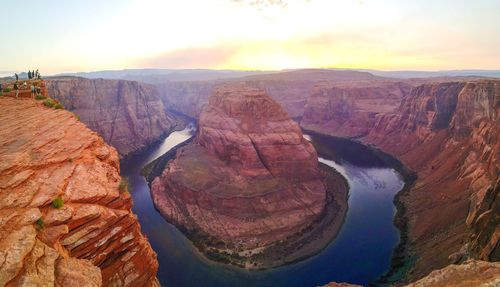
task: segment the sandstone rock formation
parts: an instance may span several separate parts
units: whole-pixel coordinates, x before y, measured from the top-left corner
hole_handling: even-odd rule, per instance
[[[198,118],[204,105],[208,102],[208,99],[212,93],[213,89],[218,83],[215,81],[192,81],[190,82],[171,82],[157,83],[156,86],[159,92],[164,105],[169,107],[186,115],[193,118]]]
[[[418,179],[411,188],[398,196],[399,214],[396,221],[408,242],[403,253],[396,255],[408,265],[407,279],[415,280],[436,269],[471,258],[493,261],[500,261],[500,249],[498,245],[500,237],[499,219],[500,207],[498,198],[500,167],[500,81],[496,80],[463,81],[427,83],[414,88],[403,98],[399,107],[393,111],[377,113],[371,122],[360,121],[356,110],[359,103],[331,105],[332,109],[315,109],[312,118],[320,119],[331,118],[341,118],[346,120],[342,127],[323,125],[318,131],[340,136],[353,135],[345,132],[349,128],[367,125],[364,129],[353,129],[354,135],[366,135],[359,140],[377,147],[397,157],[408,167],[418,173]],[[324,92],[336,99],[350,93],[337,90]]]
[[[282,105],[282,106],[293,119],[302,116],[307,98],[311,93],[314,86],[319,83],[342,84],[349,84],[361,82],[384,81],[389,81],[386,78],[378,77],[366,72],[326,70],[318,69],[303,69],[301,70],[289,71],[261,74],[234,79],[230,79],[207,81],[172,81],[156,82],[155,84],[160,92],[162,99],[166,105],[193,118],[198,118],[204,106],[213,92],[214,88],[221,84],[232,83],[243,83],[264,90],[269,96]]]
[[[432,272],[424,278],[410,284],[406,285],[406,287],[475,287],[482,286],[487,287],[500,285],[500,263],[496,262],[495,263],[475,260],[469,260],[464,263],[459,265],[453,264],[441,269]],[[333,282],[323,286],[324,287],[357,287],[361,285],[353,285],[345,283],[339,283]]]
[[[319,172],[316,152],[310,143],[303,138],[299,126],[290,119],[285,111],[261,90],[240,86],[218,87],[200,116],[198,133],[194,142],[178,149],[175,159],[169,162],[162,175],[152,182],[152,194],[155,205],[165,218],[185,231],[195,242],[200,241],[208,253],[219,253],[211,258],[228,255],[242,264],[254,264],[262,267],[255,257],[264,248],[302,231],[321,218],[325,208],[326,200],[325,185]],[[248,261],[238,260],[244,257],[252,258]]]
[[[450,265],[445,268],[431,272],[429,275],[411,284],[407,285],[407,287],[457,287],[496,286],[500,286],[500,263],[485,262],[483,261],[470,260],[460,265]]]
[[[307,100],[303,115],[301,122],[302,127],[328,134],[334,133],[336,136],[349,137],[360,137],[366,135],[375,124],[376,116],[396,110],[404,96],[408,94],[411,88],[409,84],[401,82],[357,82],[354,84],[335,84],[332,88],[331,84],[324,84],[315,86],[314,90]]]
[[[48,80],[47,84],[50,95],[63,103],[66,108],[80,116],[81,120],[91,129],[97,132],[104,138],[106,142],[114,146],[122,157],[123,156],[143,148],[159,139],[165,134],[172,130],[176,123],[175,118],[168,113],[159,96],[157,89],[153,86],[136,82],[121,80],[88,79],[72,77],[62,77]]]
[[[156,255],[143,235],[136,217],[131,211],[131,197],[125,189],[119,190],[120,177],[118,156],[115,149],[105,144],[102,138],[90,130],[67,111],[50,109],[33,100],[1,97],[0,105],[0,285],[5,286],[157,286],[156,273],[158,266]]]

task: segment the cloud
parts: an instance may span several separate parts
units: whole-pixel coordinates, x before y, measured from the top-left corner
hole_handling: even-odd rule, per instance
[[[286,8],[288,5],[288,1],[280,0],[232,0],[232,2],[239,4],[250,6],[258,8],[262,8],[274,6],[277,7]]]
[[[152,57],[143,59],[137,61],[136,66],[140,67],[161,68],[191,68],[195,67],[200,68],[212,68],[220,66],[222,63],[226,63],[239,49],[239,47],[234,45],[219,45],[216,47],[193,47],[166,52]]]

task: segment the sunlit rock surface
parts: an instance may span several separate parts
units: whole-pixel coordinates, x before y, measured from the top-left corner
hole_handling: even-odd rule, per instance
[[[123,156],[146,147],[153,142],[158,140],[175,126],[176,120],[166,110],[157,90],[154,86],[131,81],[120,80],[90,79],[71,77],[62,77],[48,80],[47,85],[50,95],[62,102],[67,109],[79,115],[80,119],[91,129],[99,133],[107,143],[116,148],[121,156]]]
[[[49,286],[151,286],[157,285],[156,274],[158,266],[156,255],[143,235],[136,217],[131,211],[131,198],[126,189],[119,190],[120,177],[118,155],[115,149],[105,144],[102,138],[90,130],[70,112],[48,108],[33,100],[1,97],[0,102],[0,285]],[[58,198],[62,199],[57,209],[52,202]]]
[[[231,250],[256,250],[284,239],[304,229],[320,216],[324,208],[326,199],[325,186],[320,177],[316,152],[310,143],[303,138],[299,126],[291,120],[282,108],[261,90],[238,85],[218,88],[201,114],[199,122],[199,128],[194,142],[179,149],[175,158],[168,163],[162,175],[152,182],[152,194],[155,205],[165,218],[190,234],[196,240],[196,236],[210,238],[208,246],[226,247]]]

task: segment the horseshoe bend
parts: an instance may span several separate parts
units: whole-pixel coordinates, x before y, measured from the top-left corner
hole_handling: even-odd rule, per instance
[[[348,185],[339,173],[319,163],[317,154],[312,144],[304,138],[298,124],[292,121],[284,110],[262,90],[243,85],[218,87],[201,113],[197,133],[193,142],[179,148],[174,157],[165,167],[161,174],[151,182],[151,193],[156,207],[166,219],[184,231],[209,258],[247,268],[265,268],[274,267],[301,259],[316,253],[327,245],[336,234],[345,215]]]
[[[474,287],[500,287],[500,0],[455,1],[323,0],[43,1],[1,1],[0,88],[0,287]]]

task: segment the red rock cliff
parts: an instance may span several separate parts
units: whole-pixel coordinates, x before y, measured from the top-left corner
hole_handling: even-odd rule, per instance
[[[174,109],[194,118],[198,118],[204,106],[213,92],[213,88],[222,83],[233,83],[238,82],[264,90],[271,98],[280,103],[290,116],[294,118],[302,116],[307,98],[311,93],[314,85],[321,83],[345,83],[343,84],[372,81],[387,81],[386,78],[378,77],[366,72],[325,70],[317,69],[301,69],[303,70],[288,71],[251,76],[234,79],[216,80],[218,81],[175,81],[155,82],[158,88],[165,104]]]
[[[317,155],[311,144],[304,139],[298,125],[291,120],[280,106],[259,89],[229,87],[217,89],[200,116],[199,129],[195,142],[178,150],[175,160],[170,161],[162,175],[152,182],[152,194],[155,205],[167,219],[188,232],[205,234],[231,249],[242,250],[268,246],[302,230],[318,218],[325,205],[325,188],[319,177]]]
[[[500,210],[498,195],[500,188],[499,176],[500,172],[500,81],[492,80],[469,82],[454,82],[426,84],[413,89],[410,95],[405,98],[397,111],[379,117],[375,126],[363,141],[370,143],[396,156],[412,169],[418,172],[418,179],[410,191],[401,196],[400,200],[405,207],[408,220],[408,233],[412,256],[417,259],[409,274],[409,279],[418,278],[434,269],[443,267],[450,263],[458,262],[471,257],[491,261],[500,261],[500,250],[498,246],[500,234],[498,215]]]
[[[137,82],[120,80],[88,79],[72,77],[63,77],[49,80],[47,84],[50,95],[63,103],[68,110],[75,112],[88,127],[97,132],[104,138],[106,142],[114,146],[122,156],[143,148],[157,140],[164,134],[171,130],[175,124],[175,119],[167,113],[165,108],[155,87]]]
[[[375,124],[377,114],[382,114],[396,110],[404,96],[408,94],[411,88],[409,84],[401,82],[358,82],[356,83],[329,85],[317,85],[307,101],[301,122],[302,127],[338,136],[349,137],[360,137],[366,135]]]
[[[67,111],[50,109],[33,100],[5,98],[0,98],[0,256],[0,286],[15,286],[19,285],[42,286],[157,286],[156,273],[158,266],[156,255],[143,235],[136,217],[131,211],[131,198],[127,191],[119,188],[120,179],[118,155],[115,149],[105,144],[102,138],[90,130]]]

